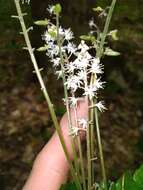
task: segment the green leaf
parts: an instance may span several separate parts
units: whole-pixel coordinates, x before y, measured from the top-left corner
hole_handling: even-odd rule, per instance
[[[102,12],[104,9],[99,6],[95,8],[93,8],[93,11],[98,12]]]
[[[59,3],[53,6],[53,10],[54,14],[59,15],[61,13],[62,9],[61,5]]]
[[[109,188],[109,190],[116,190],[116,184],[113,182],[111,182]]]
[[[138,169],[136,170],[133,176],[134,181],[141,186],[142,186],[142,190],[143,188],[143,165]]]
[[[115,51],[108,47],[105,49],[104,55],[111,56],[119,56],[120,54],[120,53]]]
[[[77,190],[75,183],[71,183],[73,182],[62,185],[63,186],[59,189],[62,190]]]
[[[36,25],[43,26],[47,26],[49,22],[46,18],[45,20],[38,20],[33,23]]]
[[[133,179],[133,177],[130,172],[127,172],[125,175],[125,190],[142,190],[141,186],[136,183]]]
[[[114,190],[142,190],[142,187],[136,183],[133,179],[131,172],[126,172],[122,177],[116,184],[116,189]]]
[[[113,40],[117,41],[119,39],[117,35],[118,31],[119,30],[114,30],[110,31],[108,35],[112,37]]]
[[[46,46],[40,47],[38,48],[37,51],[42,52],[47,50],[48,49],[48,45],[44,45]]]
[[[90,35],[82,35],[81,34],[80,39],[87,41],[95,42],[96,40],[96,38],[94,36]]]

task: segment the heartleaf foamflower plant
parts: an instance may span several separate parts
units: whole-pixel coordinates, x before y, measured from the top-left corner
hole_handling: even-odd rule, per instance
[[[35,21],[35,24],[42,26],[46,26],[46,30],[42,36],[43,41],[45,42],[44,46],[37,49],[39,51],[46,51],[46,54],[49,58],[53,66],[54,71],[57,76],[57,78],[62,80],[64,93],[63,102],[66,108],[68,119],[68,128],[74,156],[73,162],[71,162],[57,118],[55,113],[54,108],[45,85],[34,54],[34,49],[31,44],[28,33],[31,31],[26,26],[24,20],[25,14],[22,14],[21,3],[30,3],[30,0],[14,0],[18,15],[19,16],[12,16],[19,19],[27,47],[23,48],[29,52],[33,65],[43,93],[50,111],[51,117],[60,139],[65,155],[69,164],[76,190],[93,190],[91,189],[107,190],[108,186],[104,161],[101,138],[100,135],[99,120],[98,116],[99,112],[103,112],[107,109],[103,99],[98,97],[99,91],[104,89],[106,83],[103,79],[104,67],[101,57],[105,55],[110,55],[115,56],[120,54],[107,46],[107,37],[111,37],[115,40],[117,40],[117,30],[108,31],[112,15],[116,2],[116,0],[112,0],[111,6],[105,9],[99,7],[92,9],[99,14],[99,17],[105,17],[105,25],[103,30],[97,26],[93,18],[89,22],[90,31],[88,35],[81,35],[79,44],[74,44],[74,35],[71,28],[64,28],[60,23],[62,9],[61,4],[49,5],[47,9],[50,15],[49,19]],[[101,167],[102,181],[101,186],[97,184],[95,173],[95,162],[97,159],[95,152],[95,134],[97,137],[99,155]],[[88,103],[88,118],[78,118],[77,109],[78,102],[83,96]],[[84,166],[84,159],[80,134],[82,130],[86,135],[87,152],[86,156],[87,162],[87,167]],[[76,124],[72,123],[71,114],[71,108],[74,113]],[[75,141],[78,146],[78,154],[75,146]]]

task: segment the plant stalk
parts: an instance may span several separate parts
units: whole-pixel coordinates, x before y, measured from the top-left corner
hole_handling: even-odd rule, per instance
[[[62,78],[64,90],[64,94],[66,105],[67,114],[68,120],[69,133],[72,132],[72,122],[70,112],[68,98],[68,92],[65,84],[66,80],[64,70],[64,66],[63,68],[64,62],[63,57],[61,49],[61,45],[59,33],[59,15],[56,15],[56,19],[57,35],[57,41],[59,49],[60,58],[61,60],[61,64]],[[74,139],[71,138],[70,141],[71,139],[71,144],[73,153],[74,161],[75,168],[77,175],[77,177],[80,183],[80,181],[79,177],[80,177],[79,169],[78,158],[75,145]],[[81,187],[80,188],[81,190]]]
[[[99,47],[97,51],[97,55],[96,56],[100,58],[102,57],[103,53],[103,49],[105,42],[106,38],[109,28],[109,27],[113,13],[116,3],[116,0],[112,0],[111,7],[110,5],[109,13],[108,13],[104,28],[101,39]]]

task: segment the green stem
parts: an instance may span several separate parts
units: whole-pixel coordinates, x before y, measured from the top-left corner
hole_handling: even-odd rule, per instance
[[[71,132],[72,126],[72,124],[70,114],[69,105],[68,98],[68,94],[67,89],[65,83],[66,81],[64,71],[64,66],[63,68],[64,62],[63,57],[61,49],[61,45],[59,33],[59,15],[56,15],[56,20],[57,34],[57,43],[59,48],[59,52],[61,61],[61,66],[62,76],[64,91],[65,100],[66,104],[67,114],[68,118],[68,122],[69,132]]]
[[[81,143],[81,139],[79,134],[78,133],[77,139],[79,154],[80,160],[81,172],[82,178],[83,190],[86,190],[86,181],[85,176],[84,165],[83,156]],[[75,116],[76,126],[79,128],[80,127],[78,123],[78,122],[77,107],[74,107]],[[74,97],[74,92],[73,95]]]
[[[107,189],[107,180],[105,168],[104,158],[103,154],[101,138],[100,134],[99,121],[98,116],[98,112],[96,108],[95,109],[95,113],[96,127],[97,137],[99,152],[100,158],[100,162],[101,166],[102,174],[103,181],[105,185],[105,190]],[[116,3],[116,0],[112,0],[111,7],[110,5],[109,13],[108,13],[104,28],[101,39],[100,44],[98,49],[97,47],[97,51],[96,56],[97,57],[101,58],[103,54],[103,49],[105,42],[106,38],[109,28],[109,27],[113,13],[114,8]],[[96,80],[96,76],[91,76],[95,78],[92,80]],[[94,103],[96,103],[95,101]]]
[[[90,136],[91,132],[91,124],[88,124],[87,131],[87,136],[86,134],[87,140],[86,138],[87,142],[87,165],[88,169],[87,167],[88,171],[87,170],[88,174],[88,190],[91,190],[92,183],[92,179],[91,172],[92,174],[91,170],[92,172],[91,163],[91,134]],[[90,112],[89,110],[88,118],[90,118]]]
[[[83,190],[86,190],[86,184],[85,175],[84,166],[83,155],[82,151],[81,140],[79,136],[77,138],[78,142],[78,146],[80,159],[81,171],[82,176]]]
[[[109,28],[109,27],[113,13],[114,8],[116,3],[116,0],[112,0],[111,7],[110,5],[109,13],[108,13],[104,28],[102,35],[101,40],[98,51],[97,52],[97,57],[101,58],[103,54],[103,49],[106,38]]]
[[[64,66],[63,68],[64,62],[63,57],[61,49],[61,43],[59,33],[59,15],[56,15],[56,19],[57,35],[57,42],[59,49],[59,51],[61,62],[62,77],[64,90],[64,94],[66,105],[67,114],[68,120],[69,134],[72,130],[72,124],[70,112],[68,98],[68,92],[65,84],[66,80],[64,70]],[[80,174],[79,176],[79,169],[78,158],[75,146],[74,140],[73,139],[69,139],[71,140],[71,144],[74,158],[75,170],[76,168],[77,178],[78,178],[79,178]],[[79,190],[82,188],[80,186],[80,189]],[[79,180],[80,183],[80,180],[78,179]]]
[[[92,119],[90,119],[93,123],[91,126],[91,135],[90,133],[91,137],[91,158],[93,159],[95,156],[94,150],[95,152],[94,147],[94,109],[91,109],[90,114],[90,118]],[[94,159],[91,163],[92,167],[92,184],[94,184],[95,180],[94,182],[95,178],[94,165]],[[94,104],[93,100],[91,100],[91,106],[95,105]]]
[[[18,16],[21,26],[25,40],[29,54],[35,70],[37,77],[41,87],[41,89],[48,105],[48,106],[50,113],[51,117],[57,132],[62,146],[66,157],[69,164],[72,175],[75,180],[77,188],[78,189],[80,189],[80,185],[78,181],[77,174],[76,176],[75,170],[71,162],[71,160],[69,156],[67,148],[65,144],[64,139],[62,134],[61,129],[57,120],[57,118],[54,110],[53,105],[51,102],[49,95],[47,91],[43,80],[40,72],[38,66],[31,44],[24,20],[19,0],[14,0],[16,7],[18,15]]]
[[[103,152],[101,138],[100,131],[99,122],[98,115],[98,111],[96,107],[95,109],[95,113],[96,127],[97,138],[98,144],[99,153],[100,157],[100,161],[102,174],[103,181],[105,186],[105,190],[107,189],[107,180],[105,166]]]

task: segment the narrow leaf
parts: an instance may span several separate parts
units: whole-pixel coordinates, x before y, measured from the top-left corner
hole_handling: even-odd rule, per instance
[[[38,20],[33,23],[36,25],[43,26],[47,26],[48,24],[48,20],[46,19],[44,20]]]
[[[38,48],[37,51],[42,52],[47,50],[48,49],[48,45],[44,45],[46,46],[40,47]]]
[[[94,36],[90,35],[82,35],[81,34],[80,39],[87,41],[95,42],[96,40],[96,38]]]
[[[110,31],[108,35],[112,37],[113,40],[117,41],[119,39],[117,35],[118,31],[119,30],[114,30]]]
[[[111,56],[119,56],[120,54],[120,53],[115,51],[108,47],[105,49],[104,55]]]

